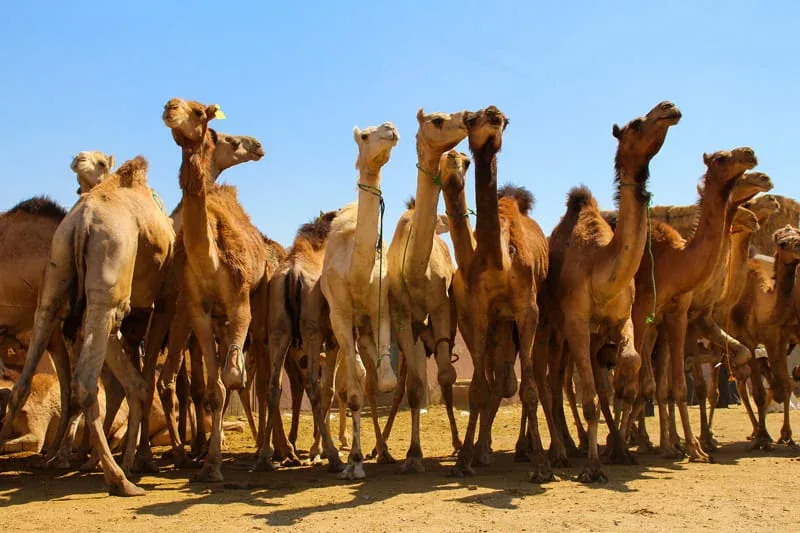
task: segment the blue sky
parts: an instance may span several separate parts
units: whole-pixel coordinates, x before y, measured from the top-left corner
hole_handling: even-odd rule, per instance
[[[685,118],[671,132],[651,168],[651,188],[658,204],[686,204],[696,200],[695,184],[703,172],[702,153],[749,144],[781,194],[800,197],[796,172],[798,108],[800,2],[495,2],[380,2],[353,4],[300,2],[195,2],[184,5],[146,1],[127,4],[79,2],[18,2],[4,7],[0,23],[1,94],[6,124],[0,136],[0,150],[5,166],[3,210],[32,195],[47,193],[67,207],[75,201],[76,181],[68,166],[77,150],[99,150],[115,154],[118,162],[142,153],[150,162],[150,182],[170,208],[179,201],[178,172],[180,153],[160,119],[163,104],[173,96],[220,104],[229,118],[214,125],[222,132],[257,136],[265,146],[266,158],[228,170],[222,180],[237,185],[243,204],[260,230],[288,246],[298,226],[322,210],[335,209],[356,198],[355,146],[351,129],[392,120],[402,137],[383,173],[389,239],[406,198],[416,189],[415,114],[420,105],[429,111],[452,111],[496,105],[511,118],[499,159],[498,180],[526,185],[538,198],[533,215],[548,234],[563,213],[566,191],[578,183],[588,184],[602,206],[611,207],[615,142],[610,129],[646,112],[659,101],[669,99],[680,107]]]

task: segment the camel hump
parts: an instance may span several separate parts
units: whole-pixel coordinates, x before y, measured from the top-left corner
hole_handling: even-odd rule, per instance
[[[120,186],[130,188],[147,185],[147,176],[148,162],[143,156],[139,155],[134,158],[124,162],[115,173],[119,176]]]
[[[21,202],[8,211],[8,214],[23,212],[35,216],[39,216],[51,219],[57,222],[62,221],[67,214],[65,209],[47,196],[37,196]]]
[[[521,213],[521,214],[527,216],[535,203],[535,199],[532,193],[524,187],[511,184],[505,184],[498,191],[498,199],[505,198],[511,198],[515,200]]]
[[[569,191],[567,199],[567,211],[577,212],[596,203],[591,191],[584,185],[574,187]]]

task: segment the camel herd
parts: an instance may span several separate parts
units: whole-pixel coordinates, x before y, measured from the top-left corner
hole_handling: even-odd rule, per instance
[[[0,215],[0,356],[0,451],[44,451],[52,467],[68,467],[74,448],[92,453],[84,468],[101,466],[111,495],[133,496],[145,492],[127,479],[134,472],[157,471],[150,446],[168,444],[176,468],[199,467],[195,480],[222,481],[223,416],[231,392],[240,394],[258,448],[255,471],[298,462],[294,449],[297,425],[286,436],[280,415],[281,371],[286,368],[294,396],[309,395],[316,435],[311,455],[345,480],[365,478],[360,415],[365,398],[370,404],[378,462],[394,462],[386,442],[404,394],[411,413],[411,439],[402,472],[423,471],[420,419],[428,357],[434,357],[457,458],[452,475],[472,475],[474,465],[490,462],[492,424],[502,399],[519,393],[523,411],[515,457],[532,462],[530,481],[545,482],[572,457],[588,455],[579,479],[587,483],[605,479],[600,451],[613,463],[632,463],[631,447],[653,451],[645,423],[645,402],[657,402],[661,454],[705,462],[716,445],[711,427],[718,390],[703,379],[702,365],[728,366],[752,421],[754,449],[775,446],[764,422],[770,395],[785,408],[779,443],[794,446],[788,415],[791,386],[785,354],[800,332],[800,284],[795,283],[800,255],[800,230],[787,223],[772,231],[772,262],[753,246],[753,236],[791,200],[764,194],[773,187],[769,176],[752,170],[759,161],[747,146],[705,154],[699,204],[685,208],[650,208],[649,164],[682,114],[668,101],[621,127],[614,125],[617,211],[602,213],[588,188],[571,188],[564,215],[548,238],[530,215],[534,197],[523,187],[497,185],[498,156],[509,119],[496,107],[453,113],[418,113],[416,194],[400,218],[388,248],[383,243],[381,173],[400,137],[392,123],[355,130],[358,200],[301,226],[289,250],[260,233],[241,206],[234,187],[215,182],[224,169],[265,156],[256,138],[218,133],[208,123],[225,117],[218,106],[174,98],[165,104],[162,119],[182,153],[179,180],[183,199],[170,216],[147,182],[147,161],[140,155],[114,169],[114,158],[99,152],[79,152],[71,166],[79,181],[78,200],[68,213],[45,197],[31,198]],[[473,360],[467,428],[462,442],[453,411],[453,346],[459,330]],[[328,424],[333,400],[352,413],[352,441],[347,462],[342,463]],[[687,410],[686,368],[693,372],[702,417],[698,439]],[[394,406],[384,429],[379,426],[375,393],[394,391]],[[475,167],[475,229],[464,188],[471,163]],[[541,404],[550,438],[549,450],[544,449],[537,413]],[[578,443],[571,436],[564,408],[564,392],[577,429]],[[402,353],[395,370],[388,356],[393,335]],[[601,413],[610,432],[604,449],[597,440]],[[573,377],[577,371],[584,420],[577,409]],[[253,418],[249,392],[255,386],[258,420]],[[456,264],[440,233],[450,232]],[[466,138],[473,158],[454,149]],[[440,192],[444,196],[445,214],[437,213]],[[760,344],[768,357],[752,356]],[[50,363],[56,376],[41,371]]]

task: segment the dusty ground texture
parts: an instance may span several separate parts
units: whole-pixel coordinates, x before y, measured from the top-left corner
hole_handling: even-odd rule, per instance
[[[794,530],[798,529],[796,488],[800,472],[800,458],[783,446],[772,452],[750,452],[744,439],[750,425],[741,406],[718,410],[715,432],[723,447],[712,454],[716,464],[696,464],[639,454],[637,466],[606,466],[609,483],[585,486],[575,480],[583,460],[573,459],[573,468],[556,470],[563,480],[542,485],[527,483],[527,465],[512,461],[519,417],[518,407],[503,406],[494,426],[494,465],[478,468],[476,477],[454,479],[445,475],[453,462],[444,410],[437,406],[422,416],[426,474],[398,475],[398,465],[366,464],[368,478],[361,482],[340,482],[321,466],[292,468],[270,473],[249,473],[253,449],[249,434],[230,434],[224,484],[188,483],[189,471],[175,471],[165,463],[161,475],[144,477],[138,482],[148,491],[145,497],[127,499],[107,497],[101,474],[55,472],[36,468],[39,456],[0,457],[0,531],[34,530],[89,531],[152,530],[165,527],[194,531],[208,526],[216,530],[254,530],[278,527],[299,530],[342,528],[359,531],[389,531],[398,528],[452,531],[475,530],[601,530],[634,531],[659,529],[716,530]],[[409,415],[401,412],[390,441],[391,451],[397,459],[404,458],[409,436]],[[310,419],[304,416],[299,448],[310,446]],[[773,435],[778,435],[782,414],[770,414],[767,422]],[[647,418],[653,440],[657,442],[657,419]],[[792,425],[800,428],[800,414],[792,412]],[[364,434],[370,450],[374,441],[370,430]],[[690,410],[695,425],[699,419],[696,407]],[[462,434],[467,416],[460,415],[459,424]]]

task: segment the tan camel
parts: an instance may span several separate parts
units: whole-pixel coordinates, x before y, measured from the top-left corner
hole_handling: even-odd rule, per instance
[[[114,156],[97,151],[82,151],[75,155],[70,167],[77,175],[79,185],[78,194],[85,194],[110,174],[115,162]]]
[[[174,98],[165,104],[162,118],[182,152],[180,183],[183,192],[182,205],[184,219],[180,234],[186,257],[182,278],[182,296],[191,327],[200,344],[207,370],[206,406],[212,413],[212,425],[208,451],[203,467],[195,480],[222,481],[221,453],[222,409],[227,390],[236,390],[245,387],[245,376],[243,346],[254,313],[253,324],[259,332],[253,340],[251,349],[263,351],[266,339],[263,313],[266,309],[266,251],[262,235],[252,224],[237,199],[235,188],[213,184],[209,176],[214,145],[208,126],[210,120],[222,116],[218,106]],[[178,356],[188,335],[187,331],[177,332],[174,320],[170,327],[170,337],[181,340],[181,347],[172,345],[159,381],[159,390],[163,399],[174,402],[174,378],[180,362]],[[177,426],[171,416],[168,422],[173,441],[177,441]],[[217,340],[225,352],[218,360]]]
[[[453,282],[459,325],[472,357],[475,371],[470,385],[470,416],[463,444],[453,474],[458,475],[472,474],[476,447],[474,438],[479,414],[481,427],[477,447],[480,459],[484,462],[489,446],[492,419],[513,373],[513,364],[517,352],[521,360],[522,378],[520,396],[527,411],[532,432],[538,441],[538,426],[535,410],[538,401],[532,362],[532,350],[539,317],[536,294],[547,273],[547,242],[539,226],[527,216],[533,202],[532,195],[523,189],[508,187],[498,195],[496,157],[502,146],[502,135],[508,123],[506,116],[493,105],[474,113],[466,113],[465,118],[470,146],[475,162],[477,213],[475,237],[476,247],[469,259],[469,245],[460,242],[456,249],[457,270]],[[535,464],[531,480],[543,480],[552,477],[543,450],[539,449],[534,458]],[[445,190],[446,205],[453,218],[466,212],[463,205],[454,213],[459,201],[453,202],[454,190],[449,183]],[[465,224],[456,224],[459,228],[452,235],[455,242],[465,240]],[[545,400],[545,413],[550,422],[552,410]],[[517,334],[513,342],[499,342],[503,338],[510,339],[515,329]],[[455,154],[452,159],[457,167],[459,156]],[[516,390],[516,377],[512,383]]]
[[[744,147],[703,156],[707,171],[703,179],[703,194],[700,200],[700,212],[696,230],[687,243],[676,231],[666,224],[653,222],[651,229],[653,262],[648,253],[644,254],[636,278],[636,295],[632,312],[636,347],[642,358],[637,405],[640,448],[651,448],[644,423],[644,398],[652,396],[656,385],[650,356],[656,343],[657,333],[663,333],[662,342],[665,349],[659,351],[658,381],[657,397],[661,427],[661,453],[669,458],[680,455],[671,437],[667,404],[670,399],[678,404],[690,459],[694,461],[709,461],[708,457],[693,434],[688,415],[684,369],[684,354],[688,312],[692,299],[692,291],[710,281],[719,259],[729,225],[725,218],[731,190],[743,173],[757,165],[757,160],[752,149]],[[734,362],[737,366],[744,362]]]
[[[103,430],[97,398],[98,378],[105,361],[123,386],[130,408],[127,433],[134,435],[139,429],[147,385],[123,351],[119,330],[123,318],[130,313],[150,309],[160,288],[172,252],[174,233],[169,219],[156,201],[146,179],[147,162],[140,156],[127,162],[88,193],[83,195],[58,228],[55,233],[36,312],[32,339],[24,370],[12,393],[6,418],[13,419],[29,393],[33,372],[52,334],[64,306],[69,304],[70,314],[65,323],[76,323],[83,317],[83,342],[73,378],[72,391],[73,406],[80,405],[89,425],[95,447],[99,452],[110,494],[129,496],[143,494],[143,490],[128,481],[112,456]],[[136,439],[128,439],[121,466],[126,470],[133,464]],[[7,437],[5,424],[0,441]]]
[[[414,348],[423,330],[429,330],[434,340],[435,359],[438,367],[438,377],[450,422],[452,443],[456,451],[461,447],[453,409],[452,386],[457,378],[451,359],[456,329],[449,291],[454,270],[447,245],[435,232],[440,221],[437,211],[441,181],[438,168],[442,154],[453,148],[467,136],[463,113],[425,113],[420,108],[417,114],[419,128],[416,137],[418,164],[416,195],[408,210],[400,217],[388,251],[388,271],[389,295],[392,323],[407,373],[404,385],[407,392],[411,416],[411,442],[401,472],[423,472],[419,422],[420,408],[425,397],[424,378],[426,371],[426,353]]]
[[[777,250],[773,237],[775,232],[788,224],[794,227],[800,226],[800,203],[791,198],[779,195],[772,195],[780,206],[778,212],[769,217],[765,223],[761,225],[761,229],[754,234],[752,240],[752,244],[755,250],[759,253],[772,258]]]
[[[361,408],[365,393],[371,405],[376,435],[379,460],[390,460],[377,420],[375,390],[391,390],[397,384],[389,361],[390,323],[388,299],[387,262],[383,254],[383,242],[378,227],[382,198],[380,188],[382,167],[388,162],[393,148],[399,140],[399,134],[393,124],[387,122],[377,126],[354,130],[354,139],[358,146],[357,168],[359,172],[359,188],[358,201],[343,207],[332,223],[324,256],[320,285],[330,309],[331,326],[339,348],[338,363],[344,373],[343,380],[348,406],[352,412],[353,442],[345,470],[338,475],[343,479],[359,479],[365,477],[361,444]],[[361,358],[357,357],[355,342],[357,342]]]
[[[259,434],[272,435],[275,424],[280,422],[281,370],[285,363],[291,380],[296,379],[306,389],[312,406],[315,428],[319,433],[324,447],[323,456],[329,460],[329,471],[341,472],[344,468],[331,438],[327,415],[332,395],[332,385],[337,346],[331,329],[328,305],[324,298],[319,284],[329,231],[337,211],[319,214],[315,220],[300,227],[288,256],[270,281],[268,321],[269,356],[269,389],[257,392],[267,400],[268,409],[259,409],[260,421],[262,412],[268,411],[265,429],[260,425]],[[256,470],[271,470],[273,452],[268,443],[260,448]],[[320,355],[324,346],[326,354],[325,374],[320,385],[321,362]],[[311,452],[312,458],[320,454],[316,440]],[[302,389],[298,393],[293,391],[293,401],[301,399]],[[291,361],[286,361],[286,352],[290,353]],[[300,370],[294,377],[292,368]],[[293,430],[296,439],[296,432],[293,417]]]
[[[550,260],[545,297],[548,321],[556,336],[555,349],[551,353],[551,391],[562,434],[568,435],[561,394],[565,366],[560,359],[564,340],[577,369],[582,387],[583,411],[588,424],[588,461],[578,479],[587,482],[607,479],[601,470],[597,439],[599,414],[596,387],[602,384],[596,352],[605,344],[612,343],[617,346],[615,385],[617,397],[624,402],[622,425],[627,424],[633,405],[636,379],[642,360],[634,348],[631,310],[634,298],[634,278],[647,242],[647,206],[650,196],[646,189],[650,162],[662,147],[669,128],[680,121],[681,113],[673,103],[663,101],[642,117],[636,118],[622,128],[614,124],[613,133],[618,140],[615,164],[619,212],[615,231],[602,219],[596,202],[586,187],[573,188],[569,193],[566,213],[549,238]],[[624,460],[627,450],[613,422],[606,393],[602,392],[599,400],[608,423],[618,460]],[[566,461],[566,451],[562,439],[553,439],[550,458],[562,463]],[[547,338],[539,338],[542,343],[549,342]]]
[[[796,332],[798,323],[794,303],[797,290],[795,282],[797,266],[800,261],[800,231],[788,225],[774,232],[776,250],[772,276],[755,259],[751,259],[745,288],[741,298],[732,308],[730,318],[732,334],[754,351],[757,344],[763,344],[767,352],[768,369],[762,367],[763,360],[754,358],[750,360],[752,386],[754,399],[758,409],[758,419],[754,428],[752,449],[770,449],[773,441],[766,428],[766,417],[767,397],[762,381],[762,374],[768,379],[775,401],[784,404],[784,419],[779,442],[793,446],[789,415],[789,404],[791,385],[786,359],[789,337]],[[741,375],[737,375],[737,384],[744,401],[747,390]]]

